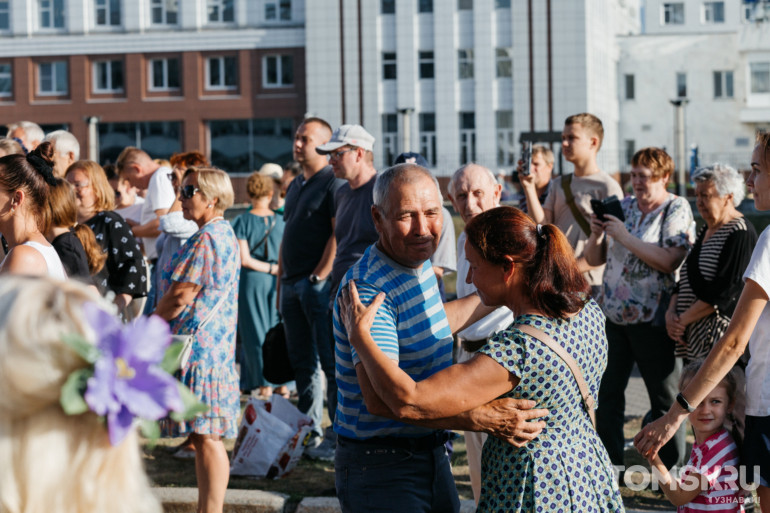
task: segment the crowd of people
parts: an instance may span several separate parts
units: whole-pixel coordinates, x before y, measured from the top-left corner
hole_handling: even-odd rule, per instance
[[[685,512],[718,503],[727,511],[741,511],[745,491],[723,477],[740,463],[760,467],[754,479],[761,505],[770,504],[770,414],[767,331],[768,232],[759,236],[738,208],[745,196],[744,180],[736,169],[716,163],[692,172],[697,210],[705,224],[697,231],[689,201],[668,191],[675,164],[663,148],[642,148],[631,158],[630,195],[596,163],[605,131],[598,117],[583,112],[565,119],[561,150],[575,172],[553,178],[554,154],[547,146],[535,145],[529,169],[518,168],[519,197],[508,194],[493,170],[471,162],[455,170],[447,187],[448,199],[466,226],[457,239],[436,178],[421,155],[407,152],[380,173],[374,168],[374,137],[361,125],[333,127],[319,117],[306,117],[296,130],[292,164],[265,164],[245,181],[250,207],[231,221],[224,219],[236,196],[228,172],[216,168],[198,151],[176,154],[164,162],[133,146],[124,149],[113,166],[80,159],[78,139],[62,129],[47,135],[33,122],[14,123],[0,144],[0,226],[4,254],[0,274],[38,276],[40,296],[22,307],[44,313],[41,323],[58,323],[89,337],[77,313],[90,298],[128,323],[144,314],[161,317],[174,335],[192,336],[192,347],[177,377],[207,409],[192,420],[162,419],[162,434],[188,437],[175,454],[195,458],[200,512],[222,512],[230,467],[223,440],[237,435],[241,394],[297,396],[297,407],[314,421],[304,454],[335,463],[337,495],[343,511],[459,511],[459,500],[449,463],[453,430],[464,430],[473,494],[479,511],[623,511],[616,469],[625,463],[625,390],[635,364],[643,377],[652,406],[634,443],[660,474],[665,495]],[[31,360],[10,336],[0,339],[6,367],[22,361],[27,373],[49,366],[60,368],[40,408],[60,408],[51,398],[76,366],[61,343],[42,337],[57,357]],[[38,414],[38,408],[19,409],[13,394],[35,394],[10,370],[0,376],[3,433],[19,434]],[[268,330],[283,321],[294,384],[266,381],[261,348]],[[747,183],[758,210],[770,210],[770,135],[758,135]],[[12,330],[31,282],[4,278],[0,332]],[[0,478],[0,510],[29,512],[22,475]],[[126,463],[136,501],[151,511],[157,508],[135,463]],[[687,491],[668,470],[686,464],[686,474],[699,485]],[[0,443],[0,458],[18,457],[27,442]],[[456,299],[448,301],[443,278],[457,272]],[[690,455],[686,454],[684,418],[689,418],[696,438]],[[135,371],[118,358],[114,372],[122,379]],[[84,434],[61,428],[60,436],[80,440]],[[333,425],[324,429],[324,402]],[[107,443],[98,437],[87,442],[94,448]],[[500,204],[505,194],[517,207]],[[58,293],[54,283],[71,282]],[[80,495],[73,504],[91,504]]]

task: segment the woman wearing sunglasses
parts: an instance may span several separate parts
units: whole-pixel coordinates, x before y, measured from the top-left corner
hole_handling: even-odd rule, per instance
[[[114,192],[102,167],[94,161],[81,160],[70,165],[66,172],[66,179],[74,188],[78,207],[77,222],[88,226],[94,233],[106,256],[105,266],[94,276],[94,283],[103,295],[111,292],[115,295],[114,300],[124,318],[131,317],[126,308],[132,301],[147,296],[147,273],[141,249],[128,224],[120,215],[112,211],[115,207]]]
[[[229,223],[223,217],[224,211],[234,203],[234,192],[228,175],[222,170],[210,168],[190,168],[185,173],[181,190],[182,211],[185,218],[194,221],[200,228],[179,249],[168,264],[161,270],[160,297],[155,313],[168,321],[173,334],[195,334],[190,356],[181,370],[181,379],[210,410],[191,421],[166,426],[166,435],[181,436],[189,434],[195,448],[196,474],[199,491],[198,511],[222,511],[229,475],[229,461],[222,439],[236,437],[240,400],[239,378],[235,368],[235,343],[240,264],[238,241]]]

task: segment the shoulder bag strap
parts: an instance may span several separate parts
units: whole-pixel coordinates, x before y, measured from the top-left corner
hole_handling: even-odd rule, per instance
[[[661,221],[659,233],[659,246],[663,248],[663,230],[665,221],[672,203],[673,203],[673,199],[669,200],[666,206],[663,211]]]
[[[561,185],[565,195],[566,202],[579,226],[586,236],[590,236],[591,232],[590,226],[588,222],[580,211],[575,203],[575,199],[571,190],[572,174],[562,175]]]
[[[596,426],[595,413],[595,403],[588,386],[577,363],[564,348],[543,331],[530,325],[518,324],[514,326],[521,331],[528,334],[542,342],[559,356],[568,366],[577,382],[582,398],[583,406],[589,414],[593,425]]]
[[[276,225],[275,214],[271,218],[272,222],[268,222],[268,228],[262,239],[255,245],[253,251],[250,247],[250,252],[253,253],[263,245],[264,242],[265,246],[265,252],[264,250],[265,257],[264,257],[266,261],[267,257],[267,240],[272,230]]]

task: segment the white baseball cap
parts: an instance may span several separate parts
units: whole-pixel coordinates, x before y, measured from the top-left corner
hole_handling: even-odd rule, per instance
[[[266,176],[272,179],[280,182],[283,175],[283,170],[281,166],[277,164],[273,163],[264,163],[258,171],[258,175],[259,174]]]
[[[365,130],[361,125],[342,125],[335,130],[330,141],[325,144],[316,147],[317,153],[324,155],[344,146],[353,146],[362,148],[368,151],[372,151],[375,139],[372,135]]]

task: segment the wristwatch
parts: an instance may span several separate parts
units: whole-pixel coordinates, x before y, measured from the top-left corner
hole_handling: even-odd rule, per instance
[[[676,400],[679,405],[685,410],[690,413],[694,412],[695,410],[684,397],[682,393],[680,393],[676,396]]]
[[[318,275],[312,274],[309,276],[309,280],[311,284],[316,284],[321,281],[322,281],[320,277]]]

